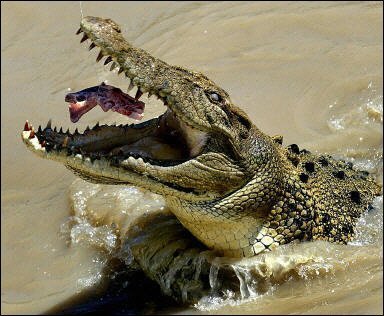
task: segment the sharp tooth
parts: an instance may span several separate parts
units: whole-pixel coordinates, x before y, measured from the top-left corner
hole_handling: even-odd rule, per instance
[[[114,62],[113,62],[110,68],[110,72],[111,71],[118,65]]]
[[[66,132],[67,135],[70,135],[69,128],[68,128]]]
[[[51,128],[52,119],[50,119],[47,124],[46,128],[52,129]]]
[[[132,82],[133,81],[131,81],[127,90],[127,92],[131,91],[133,89],[134,85]]]
[[[63,147],[67,147],[68,142],[69,138],[67,135],[64,140],[62,145]]]
[[[29,139],[31,139],[35,137],[35,132],[33,128],[34,127],[32,127],[29,137]]]
[[[84,34],[80,42],[81,43],[88,39],[88,36],[85,34]]]
[[[38,129],[38,133],[41,133],[42,131],[41,125],[39,125]]]
[[[95,129],[99,128],[99,122],[97,122],[95,126],[94,125],[93,130],[97,130]]]
[[[27,119],[26,122],[24,126],[24,131],[29,131],[30,130],[29,125],[29,123]]]
[[[139,87],[138,87],[135,97],[136,100],[140,100],[139,99],[142,95],[143,94],[140,89]]]
[[[77,135],[79,134],[78,129],[79,128],[76,128],[74,134]]]
[[[121,66],[118,72],[118,74],[121,74],[123,72],[123,68]]]
[[[54,128],[54,132],[58,132],[57,131],[56,125]]]
[[[91,50],[95,47],[97,46],[92,42],[89,47],[89,52]]]
[[[100,51],[96,59],[96,62],[99,62],[102,58],[103,56],[104,58],[104,53],[103,55],[102,51]]]
[[[89,131],[90,129],[88,125],[85,130],[85,131]]]
[[[112,57],[110,56],[108,56],[105,61],[104,64],[105,65],[106,65],[112,61]]]
[[[63,133],[62,127],[60,127],[59,133]]]
[[[76,35],[81,34],[79,33],[83,32],[81,28],[79,28],[76,33]]]

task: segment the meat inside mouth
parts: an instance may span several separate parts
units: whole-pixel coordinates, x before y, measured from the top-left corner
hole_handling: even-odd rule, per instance
[[[135,98],[123,92],[118,88],[102,83],[101,85],[92,87],[76,92],[67,94],[65,97],[65,101],[69,103],[69,108],[70,118],[73,123],[76,123],[82,116],[93,108],[98,105],[102,108],[104,112],[111,110],[134,119],[139,120],[143,117],[143,113],[145,105],[144,102],[137,100],[140,96],[139,89]]]
[[[137,124],[129,124],[116,126],[102,125],[97,124],[92,128],[87,127],[83,133],[79,133],[76,127],[75,133],[64,132],[51,127],[51,121],[43,130],[40,126],[36,132],[27,121],[24,128],[24,132],[30,132],[27,139],[32,140],[36,137],[38,141],[35,146],[48,152],[53,150],[64,151],[67,156],[80,154],[85,158],[89,157],[91,160],[104,158],[113,161],[123,160],[132,157],[136,159],[141,158],[147,162],[164,166],[181,163],[201,153],[207,138],[206,133],[201,132],[189,126],[175,116],[168,107],[166,112],[160,116]],[[142,94],[139,89],[134,98],[117,88],[103,83],[101,85],[88,88],[78,92],[70,93],[65,96],[65,101],[69,103],[70,120],[74,123],[98,104],[105,112],[111,110],[134,119],[140,120],[143,116],[145,104],[138,100]]]

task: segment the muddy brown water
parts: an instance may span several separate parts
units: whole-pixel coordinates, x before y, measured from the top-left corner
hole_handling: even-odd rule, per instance
[[[201,71],[229,92],[233,101],[244,109],[260,129],[271,135],[283,134],[285,144],[295,143],[314,152],[325,152],[352,161],[362,168],[373,172],[382,184],[383,14],[383,2],[92,2],[82,2],[83,14],[111,18],[120,24],[126,37],[135,45],[170,63]],[[161,198],[133,187],[106,187],[84,183],[59,164],[41,159],[27,151],[19,136],[26,118],[36,125],[45,123],[52,117],[54,125],[73,128],[63,96],[71,89],[75,91],[104,82],[123,88],[129,85],[126,81],[95,62],[97,52],[87,50],[75,35],[81,16],[79,2],[1,2],[2,45],[1,94],[1,314],[45,313],[66,310],[79,313],[102,308],[101,300],[84,300],[90,294],[99,295],[104,287],[106,266],[116,254],[117,236],[106,225],[96,227],[82,216],[89,211],[107,222],[112,219],[128,226],[131,216],[164,208]],[[324,243],[305,243],[283,246],[275,252],[250,260],[239,260],[234,266],[243,285],[243,298],[234,298],[231,292],[222,297],[203,297],[197,305],[180,308],[163,298],[155,299],[159,289],[136,274],[117,283],[115,313],[144,312],[157,313],[300,314],[383,314],[382,197],[375,200],[375,209],[363,216],[359,223],[357,240],[343,247]],[[125,123],[127,119],[115,113],[104,113],[98,108],[82,118],[77,125],[81,130],[96,123]],[[268,276],[281,277],[277,284],[266,284],[266,291],[256,292],[250,272],[262,266]],[[147,101],[145,117],[149,118],[164,112],[164,107],[152,98]],[[130,303],[126,306],[119,304],[125,300]]]

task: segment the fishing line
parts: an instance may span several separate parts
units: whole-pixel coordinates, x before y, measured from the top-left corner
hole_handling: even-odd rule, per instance
[[[81,19],[83,19],[83,14],[82,5],[82,1],[79,1],[81,15]]]

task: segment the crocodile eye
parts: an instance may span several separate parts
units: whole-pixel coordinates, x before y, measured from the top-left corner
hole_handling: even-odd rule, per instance
[[[84,95],[80,95],[76,97],[76,101],[79,102],[81,102],[85,100],[86,99]]]
[[[214,92],[210,92],[209,91],[208,96],[212,102],[221,102],[222,100],[222,98],[218,93]]]

